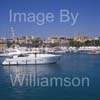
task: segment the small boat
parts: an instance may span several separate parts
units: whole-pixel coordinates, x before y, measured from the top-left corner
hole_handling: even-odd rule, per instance
[[[88,52],[88,54],[95,55],[100,55],[100,50],[94,50],[96,51],[92,51]]]
[[[67,51],[62,51],[64,50],[60,51],[47,51],[47,53],[52,54],[58,54],[62,55],[67,53]]]
[[[22,54],[15,55],[11,57],[11,56],[5,58],[3,62],[1,63],[4,65],[22,65],[37,64],[48,64],[57,63],[57,62],[61,57],[61,55],[47,54],[43,53],[45,54],[41,53],[35,53],[31,54],[33,53],[27,54],[24,53]]]

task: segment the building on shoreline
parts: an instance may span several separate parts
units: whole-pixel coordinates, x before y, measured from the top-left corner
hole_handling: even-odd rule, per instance
[[[57,36],[53,37],[48,37],[48,39],[44,41],[45,46],[50,47],[60,47],[58,46],[62,47],[66,47],[69,46],[69,42],[66,37],[62,37]]]
[[[76,35],[73,37],[74,41],[77,41],[83,43],[87,41],[90,41],[94,39],[86,35]]]
[[[10,46],[15,44],[16,45],[22,46],[23,48],[23,46],[30,47],[50,47],[48,48],[57,47],[57,48],[62,47],[77,46],[77,45],[80,46],[85,46],[83,45],[87,46],[85,45],[90,46],[96,46],[94,45],[95,43],[97,47],[98,46],[100,46],[100,38],[92,38],[86,35],[77,35],[71,38],[70,36],[70,38],[62,36],[56,36],[48,37],[47,39],[39,38],[41,37],[29,36],[23,36],[11,38],[1,38],[0,41],[0,48],[1,50],[5,48],[6,47],[10,47]]]
[[[0,51],[3,51],[6,47],[7,46],[5,42],[5,39],[3,38],[1,39],[0,40]]]

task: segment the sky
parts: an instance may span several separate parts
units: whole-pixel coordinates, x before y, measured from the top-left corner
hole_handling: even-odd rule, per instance
[[[14,28],[15,36],[31,35],[46,38],[50,36],[73,36],[77,34],[83,34],[91,36],[99,37],[100,35],[100,0],[0,0],[0,37],[10,37],[12,36],[10,27],[12,27]],[[36,20],[35,22],[23,22],[25,21],[18,22],[20,21],[12,22],[9,21],[10,16],[9,11],[12,10],[14,14],[15,13],[17,12],[20,13],[25,13],[26,15],[31,12],[32,12],[36,15],[40,12],[44,13],[44,15],[45,15],[50,12],[54,14],[54,22],[48,23],[50,22],[46,22],[46,18],[44,23],[45,24],[40,26],[36,24]],[[72,26],[71,23],[72,23],[72,19],[71,15],[69,15],[70,19],[68,22],[61,22],[59,21],[60,15],[60,10],[62,10],[63,9],[67,10],[74,15],[77,13],[79,14],[79,15],[75,24],[75,25]]]

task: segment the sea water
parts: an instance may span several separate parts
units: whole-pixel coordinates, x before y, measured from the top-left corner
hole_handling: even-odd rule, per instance
[[[9,66],[4,66],[0,65],[0,100],[100,100],[100,55],[89,55],[85,53],[66,53],[57,64],[39,65],[29,65]],[[56,79],[51,82],[51,80],[52,78]],[[86,79],[84,82],[83,79],[86,78]],[[64,82],[65,78],[67,78],[66,81],[65,80]]]

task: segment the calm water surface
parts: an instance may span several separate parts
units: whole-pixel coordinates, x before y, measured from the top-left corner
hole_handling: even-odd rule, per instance
[[[57,64],[41,65],[37,65],[13,66],[4,66],[0,65],[0,100],[100,100],[100,55],[95,55],[97,56],[92,55],[88,55],[84,53],[71,53],[73,54],[68,54],[64,55],[60,62]],[[36,73],[40,77],[46,77],[48,78],[52,76],[59,77],[77,77],[81,78],[84,77],[88,77],[90,80],[90,85],[89,87],[85,86],[84,87],[80,86],[76,87],[71,86],[69,87],[62,86],[62,87],[58,85],[56,88],[55,86],[49,87],[51,86],[45,87],[37,87],[39,86],[34,87],[34,86],[32,87],[24,85],[21,87],[17,85],[18,86],[13,87],[11,83],[10,74],[15,75],[16,73],[27,74],[31,73],[32,74]]]

